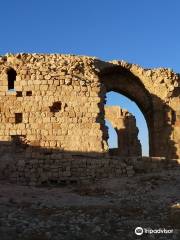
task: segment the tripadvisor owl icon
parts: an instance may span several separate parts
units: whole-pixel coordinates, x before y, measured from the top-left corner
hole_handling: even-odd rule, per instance
[[[139,227],[136,227],[135,232],[136,235],[142,235],[143,233],[143,228]]]

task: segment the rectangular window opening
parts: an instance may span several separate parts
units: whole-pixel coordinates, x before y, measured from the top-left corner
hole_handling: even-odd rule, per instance
[[[32,96],[32,91],[27,91],[26,94],[26,96]]]
[[[22,123],[22,119],[23,121],[22,117],[23,119],[22,113],[15,113],[15,122],[16,124],[21,123]]]
[[[13,91],[14,89],[14,84],[16,80],[16,76],[17,74],[15,70],[11,68],[10,69],[9,68],[7,72],[8,82],[8,90]]]
[[[16,94],[17,97],[22,97],[22,91],[17,91]]]

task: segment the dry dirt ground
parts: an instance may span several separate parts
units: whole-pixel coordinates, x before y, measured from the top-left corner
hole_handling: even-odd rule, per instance
[[[117,179],[105,179],[91,184],[77,185],[67,185],[36,187],[20,186],[0,181],[0,240],[99,240],[120,240],[143,239],[180,240],[180,169],[174,169],[161,172],[139,175],[129,178],[126,177]],[[150,234],[145,233],[140,236],[136,235],[134,231],[136,227],[140,227],[150,229],[173,229],[173,233],[162,234],[164,233]]]

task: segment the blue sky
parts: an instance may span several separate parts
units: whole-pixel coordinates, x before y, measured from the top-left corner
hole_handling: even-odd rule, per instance
[[[179,16],[180,4],[180,0],[85,0],[31,0],[27,1],[21,0],[7,0],[1,1],[0,10],[0,54],[2,55],[8,52],[30,52],[53,53],[66,53],[95,56],[104,60],[121,59],[147,67],[169,67],[173,69],[177,72],[180,72],[180,66],[179,62],[180,54],[180,20]],[[122,100],[121,106],[134,111],[134,107],[128,101]],[[111,103],[118,101],[117,96],[112,95]],[[140,121],[141,130],[144,131]]]
[[[142,154],[148,156],[149,154],[149,142],[148,129],[144,116],[139,108],[136,104],[136,103],[132,101],[126,97],[120,94],[114,92],[110,92],[106,95],[107,99],[107,105],[113,105],[120,106],[124,109],[126,109],[134,115],[136,119],[136,124],[139,130],[138,138],[140,139],[142,146]],[[113,148],[118,146],[117,144],[118,138],[117,140],[117,135],[110,122],[107,121],[106,124],[108,126],[109,130],[109,137],[108,142],[109,146]]]

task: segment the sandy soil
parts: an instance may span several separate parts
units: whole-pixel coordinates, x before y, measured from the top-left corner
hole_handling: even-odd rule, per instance
[[[6,182],[0,182],[0,240],[82,240],[101,240],[150,239],[173,240],[180,239],[180,169],[172,170],[136,176],[129,178],[126,177],[117,179],[105,179],[91,184],[83,185],[72,185],[46,186],[37,188],[33,187],[21,186],[14,185]],[[151,233],[153,234],[144,233],[140,236],[136,235],[134,231],[136,227],[140,227],[150,229],[160,229],[173,230],[173,233]]]

